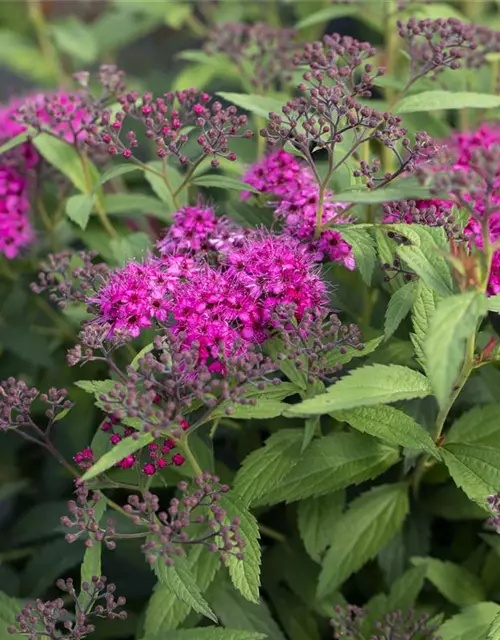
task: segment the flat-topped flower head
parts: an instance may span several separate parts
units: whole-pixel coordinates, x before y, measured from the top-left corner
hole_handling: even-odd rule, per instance
[[[8,259],[15,259],[21,251],[32,243],[35,236],[28,216],[28,212],[30,207],[27,195],[27,182],[25,176],[13,167],[5,166],[0,166],[0,252]]]

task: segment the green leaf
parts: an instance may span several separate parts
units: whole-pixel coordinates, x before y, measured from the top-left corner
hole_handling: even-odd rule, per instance
[[[226,190],[234,190],[239,192],[243,190],[255,193],[259,193],[259,191],[251,186],[235,178],[223,175],[215,174],[208,175],[204,174],[194,179],[191,183],[203,187],[219,188]]]
[[[140,260],[151,247],[151,241],[148,235],[143,232],[137,232],[125,236],[121,236],[114,238],[110,241],[110,246],[117,262],[121,265],[125,264],[128,260]]]
[[[439,591],[448,601],[458,606],[466,606],[477,603],[485,599],[485,594],[479,578],[463,567],[450,562],[446,562],[433,558],[412,558],[411,561],[415,566],[422,565],[426,566],[426,577]]]
[[[81,482],[87,482],[91,479],[103,473],[112,467],[124,458],[143,448],[154,441],[154,436],[150,433],[140,433],[136,440],[132,435],[123,439],[109,451],[104,454],[92,467],[85,472],[81,478]]]
[[[349,346],[343,347],[342,350],[338,349],[334,349],[325,355],[329,366],[333,364],[347,364],[354,358],[364,357],[374,352],[383,341],[383,336],[380,336],[369,341],[363,344],[361,349]]]
[[[297,464],[277,487],[257,501],[258,505],[275,504],[284,501],[290,502],[331,493],[355,484],[359,484],[380,474],[398,461],[399,457],[397,449],[385,445],[370,437],[356,433],[336,433],[313,441],[306,450]]]
[[[487,300],[487,304],[488,310],[493,312],[500,313],[500,294],[497,294],[497,295],[489,297]]]
[[[487,640],[500,640],[500,610],[499,610],[488,632]]]
[[[266,341],[266,346],[270,356],[275,362],[279,362],[281,371],[298,387],[304,391],[307,389],[307,378],[304,371],[298,369],[293,361],[286,358],[282,360],[279,358],[280,354],[286,353],[284,342],[279,338],[273,338]]]
[[[331,6],[312,13],[305,18],[299,21],[295,26],[296,30],[304,29],[317,24],[327,24],[334,19],[356,15],[360,11],[360,7],[355,5],[356,6],[343,5],[345,6]]]
[[[441,454],[456,485],[464,491],[468,497],[483,507],[487,506],[487,497],[497,493],[500,486],[500,467],[498,463],[499,454],[497,449],[475,444],[471,445],[450,443],[440,448]]]
[[[403,261],[432,289],[437,293],[445,297],[452,295],[453,292],[449,285],[448,278],[444,276],[445,272],[437,269],[432,254],[420,247],[412,246],[401,246],[398,250],[398,254]]]
[[[427,365],[427,373],[437,399],[441,407],[447,402],[460,371],[465,355],[465,343],[468,338],[474,335],[478,322],[486,313],[486,299],[483,294],[472,291],[447,298],[439,302],[435,312],[431,319],[424,349]]]
[[[449,483],[441,487],[435,489],[427,494],[424,501],[426,509],[430,514],[449,520],[472,520],[476,519],[484,521],[489,515],[488,511],[469,499],[462,489],[459,489],[454,483]]]
[[[15,540],[17,545],[22,545],[53,536],[60,530],[61,526],[60,520],[62,516],[67,515],[67,501],[57,501],[41,502],[27,509],[17,520],[9,534],[13,540]]]
[[[245,542],[244,559],[240,560],[233,556],[228,556],[227,565],[231,580],[235,588],[241,593],[243,597],[252,602],[259,602],[260,575],[261,559],[260,534],[257,521],[254,516],[250,513],[243,502],[236,496],[229,493],[222,495],[220,505],[227,513],[227,520],[231,521],[235,516],[240,518],[239,532]]]
[[[352,188],[341,191],[335,194],[335,201],[345,203],[370,204],[377,204],[408,199],[430,199],[432,195],[428,188],[421,185],[413,178],[405,178],[399,180],[394,184],[389,184],[388,186],[370,190],[366,188],[361,189],[357,188]]]
[[[218,621],[216,616],[203,597],[194,577],[188,561],[185,557],[176,557],[173,565],[167,566],[160,558],[154,563],[153,568],[156,575],[161,584],[170,592],[191,608],[207,617],[217,623]]]
[[[10,139],[2,145],[0,147],[0,155],[4,154],[14,148],[28,141],[28,132],[23,132],[14,137]]]
[[[141,169],[139,166],[131,164],[121,164],[112,166],[103,173],[99,180],[98,184],[93,186],[96,190],[98,186],[102,185],[111,180],[115,178],[128,173],[135,172]]]
[[[409,509],[408,486],[401,484],[392,484],[374,488],[352,501],[348,510],[337,522],[331,532],[331,545],[325,556],[318,586],[318,597],[326,597],[338,588],[348,578],[372,558],[386,545],[402,526]]]
[[[412,418],[399,409],[385,405],[379,405],[374,407],[362,407],[332,414],[335,419],[346,422],[359,431],[377,437],[386,442],[411,449],[425,451],[439,459],[439,453],[429,433],[424,429]]]
[[[99,181],[99,175],[94,165],[88,160],[86,161],[91,175],[91,185],[87,184],[81,160],[75,148],[68,143],[47,133],[39,133],[32,141],[37,150],[44,158],[48,162],[66,176],[78,190],[84,193],[90,193],[92,189],[92,185]]]
[[[326,393],[304,401],[289,408],[284,415],[293,417],[298,416],[307,417],[311,415],[320,415],[331,412],[363,406],[370,406],[415,398],[421,398],[431,394],[431,389],[427,379],[421,374],[409,368],[397,365],[380,365],[376,364],[358,368],[327,389]]]
[[[456,421],[453,424],[446,436],[446,444],[455,443],[478,444],[487,446],[500,448],[500,404],[491,404],[489,405],[477,406],[465,413]]]
[[[274,620],[265,602],[261,601],[257,603],[247,601],[237,592],[231,586],[227,581],[221,581],[213,584],[206,596],[223,624],[227,627],[240,629],[247,632],[259,632],[269,640],[285,640],[285,637]]]
[[[193,7],[189,3],[179,2],[174,2],[170,0],[165,14],[165,23],[169,26],[175,29],[180,29],[193,12]]]
[[[84,551],[84,546],[78,543],[69,545],[64,538],[58,538],[37,548],[37,552],[32,556],[24,569],[22,576],[22,589],[23,593],[28,594],[32,597],[37,597],[49,587],[52,587],[54,582],[60,577],[67,574],[73,568],[80,565],[83,559]]]
[[[458,614],[452,617],[439,627],[436,633],[441,640],[486,640],[493,619],[497,616],[500,611],[500,605],[492,602],[484,602],[468,607]]]
[[[397,103],[393,109],[394,113],[399,114],[407,113],[424,112],[449,109],[455,110],[468,108],[485,109],[500,107],[500,97],[495,95],[482,93],[464,92],[455,92],[440,90],[426,91],[420,93],[407,96]]]
[[[287,102],[287,98],[284,98],[283,101],[267,96],[262,96],[255,94],[245,94],[237,93],[219,92],[217,95],[239,107],[244,109],[256,115],[267,119],[270,112],[281,113],[283,105]]]
[[[269,419],[277,417],[281,415],[288,409],[290,405],[273,399],[261,398],[257,397],[255,404],[244,405],[236,404],[229,401],[223,404],[215,410],[210,416],[210,420],[222,417],[229,416],[234,419]]]
[[[265,447],[255,450],[246,457],[234,480],[234,489],[246,505],[252,505],[256,500],[279,484],[282,479],[286,476],[299,460],[302,447],[303,435],[300,430],[280,430],[265,441]]]
[[[356,262],[356,265],[365,283],[370,286],[376,259],[375,243],[372,237],[366,231],[350,227],[344,229],[339,227],[337,230],[345,241],[352,247],[352,251]]]
[[[170,190],[165,179],[161,176],[146,170],[144,172],[144,176],[149,183],[155,194],[161,201],[165,203],[169,213],[173,213],[178,207],[175,205],[172,192],[179,188],[183,180],[181,174],[173,167],[169,165],[166,168],[166,177],[170,186]],[[152,161],[147,163],[147,166],[160,173],[163,173],[164,168],[161,161]],[[178,195],[177,200],[180,207],[186,204],[186,195],[185,190]]]
[[[343,490],[334,493],[321,496],[300,501],[298,507],[298,529],[305,548],[310,557],[318,563],[322,555],[331,541],[331,532],[343,512],[345,498]]]
[[[398,578],[391,586],[387,601],[387,611],[391,612],[399,610],[406,611],[413,607],[423,586],[426,575],[427,569],[426,565],[418,565],[406,571],[400,578]]]
[[[120,193],[118,194],[105,194],[103,198],[103,204],[105,209],[108,214],[125,214],[130,215],[134,212],[139,212],[141,216],[148,215],[152,215],[158,219],[165,222],[172,222],[172,217],[170,209],[160,200],[155,197],[137,193]]]
[[[395,333],[401,323],[413,307],[419,291],[419,283],[411,280],[400,288],[391,296],[386,313],[384,329],[384,338],[386,340]]]
[[[21,613],[25,603],[22,601],[8,596],[4,593],[0,591],[0,640],[11,640],[13,636],[8,633],[8,627],[12,625],[16,624],[16,616]]]
[[[167,637],[164,634],[144,636],[143,640],[264,640],[267,636],[261,633],[230,629],[218,627],[201,627],[203,628],[185,629],[170,632]]]
[[[87,226],[94,203],[94,198],[93,194],[83,195],[85,194],[78,194],[70,197],[66,202],[65,211],[68,218],[77,224],[84,230]]]
[[[144,633],[147,637],[156,634],[164,634],[178,627],[185,619],[191,610],[191,606],[182,600],[161,582],[158,582],[148,604],[145,615]],[[201,593],[205,592],[213,580],[221,565],[218,555],[209,551],[200,544],[194,548],[187,558],[189,568]]]
[[[73,15],[63,21],[51,25],[52,32],[56,45],[60,51],[67,54],[74,59],[87,64],[95,61],[98,54],[98,45],[91,30],[80,20]]]
[[[102,542],[93,541],[93,545],[85,550],[84,558],[81,568],[81,585],[88,583],[92,588],[92,577],[102,577],[101,562]],[[94,508],[95,521],[99,524],[104,514],[107,506],[106,501],[101,499]],[[89,604],[91,600],[89,592],[81,589],[78,599],[80,607],[84,610]]]
[[[430,322],[439,301],[439,297],[432,289],[422,282],[419,282],[419,289],[415,303],[412,310],[412,316],[413,332],[410,336],[418,362],[421,364],[425,371],[427,371],[427,366],[424,348]]]

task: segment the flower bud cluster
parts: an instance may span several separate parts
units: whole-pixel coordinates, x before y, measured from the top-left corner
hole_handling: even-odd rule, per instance
[[[92,492],[87,488],[85,484],[77,483],[75,491],[76,499],[68,502],[68,507],[71,517],[65,515],[61,519],[61,524],[65,527],[73,530],[66,534],[65,538],[68,543],[72,543],[81,538],[85,539],[85,547],[90,548],[97,542],[103,542],[109,550],[113,550],[117,545],[111,538],[116,534],[115,523],[112,519],[108,519],[105,528],[101,527],[96,514],[96,507],[99,501],[103,499],[100,493]]]
[[[0,430],[25,426],[30,426],[34,424],[32,417],[32,404],[37,400],[49,406],[44,413],[49,420],[49,425],[53,423],[62,412],[70,409],[73,405],[67,398],[68,394],[67,390],[52,388],[46,393],[40,394],[39,390],[34,387],[30,387],[23,381],[11,377],[0,383]]]
[[[149,564],[161,561],[169,566],[174,564],[176,557],[182,557],[185,553],[185,549],[194,544],[201,544],[211,551],[218,554],[224,563],[231,555],[242,560],[245,542],[240,531],[240,517],[231,519],[221,504],[222,496],[229,491],[229,486],[220,484],[219,478],[204,471],[201,476],[195,477],[191,484],[184,482],[178,483],[179,497],[172,498],[166,511],[161,510],[159,497],[149,492],[144,493],[142,499],[136,495],[130,496],[124,510],[133,517],[133,521],[138,525],[148,525],[150,532],[147,542],[141,547]]]
[[[98,577],[94,576],[91,583],[82,583],[82,589],[88,596],[88,604],[84,609],[80,606],[72,578],[57,581],[57,587],[68,595],[75,605],[75,616],[71,616],[62,598],[45,602],[39,599],[32,603],[27,603],[22,610],[16,617],[16,624],[9,626],[8,630],[9,634],[26,636],[31,640],[36,640],[41,637],[47,637],[53,640],[66,639],[81,640],[96,630],[91,620],[96,617],[101,618],[125,620],[127,616],[125,611],[116,610],[126,604],[125,597],[115,597],[116,585],[108,583],[106,576]]]

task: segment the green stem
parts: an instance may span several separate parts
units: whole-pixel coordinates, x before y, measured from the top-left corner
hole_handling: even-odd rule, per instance
[[[201,164],[206,157],[206,155],[202,155],[193,163],[186,175],[183,181],[176,191],[174,192],[173,196],[176,198],[189,183],[191,178],[196,170]]]
[[[28,17],[35,31],[41,54],[44,59],[47,66],[52,72],[58,83],[63,87],[66,83],[66,79],[64,71],[55,48],[49,36],[50,30],[50,26],[47,24],[43,10],[42,4],[40,0],[28,0]]]
[[[172,198],[173,203],[175,208],[179,210],[179,203],[178,205],[177,195],[174,191],[170,183],[167,170],[168,169],[167,165],[166,156],[162,160],[162,177],[169,192]]]
[[[111,238],[115,239],[119,236],[110,221],[104,208],[99,194],[96,194],[95,199],[95,206],[98,216],[103,227]],[[78,150],[78,155],[79,155],[83,171],[85,182],[88,194],[92,194],[94,190],[87,157],[85,151]]]
[[[286,536],[283,534],[263,524],[259,523],[258,527],[260,532],[264,535],[279,542],[286,542]]]
[[[188,441],[188,437],[186,433],[185,435],[178,440],[177,441],[187,460],[188,460],[195,475],[196,476],[202,476],[202,470],[197,461],[189,446]]]

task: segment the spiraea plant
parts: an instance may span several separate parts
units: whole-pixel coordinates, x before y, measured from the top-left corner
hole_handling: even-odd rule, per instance
[[[10,98],[0,110],[0,350],[0,480],[0,623],[6,637],[170,640],[499,640],[500,618],[500,139],[498,83],[500,23],[493,3],[373,2],[125,2],[79,7],[69,19],[37,0],[27,0],[27,22],[0,34],[1,62],[35,81],[36,90]],[[138,65],[127,63],[128,44],[147,35],[163,49]],[[186,49],[186,33],[197,48]],[[124,70],[109,62],[123,58]]]

